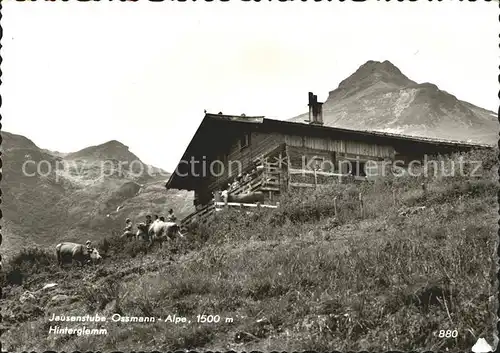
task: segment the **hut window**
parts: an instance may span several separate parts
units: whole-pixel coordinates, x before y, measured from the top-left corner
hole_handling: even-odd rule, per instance
[[[322,169],[323,164],[324,160],[324,158],[322,157],[315,157],[314,160],[314,166],[316,170]]]
[[[353,172],[352,174],[356,176],[360,176],[362,177],[366,176],[365,169],[365,162],[357,161],[352,161],[352,166]]]
[[[249,146],[250,144],[250,134],[248,133],[244,133],[240,138],[240,150],[245,148]]]
[[[314,169],[318,170],[323,169],[324,166],[326,166],[326,164],[324,165],[325,158],[323,157],[314,156],[313,158],[312,156],[308,163],[314,171]]]

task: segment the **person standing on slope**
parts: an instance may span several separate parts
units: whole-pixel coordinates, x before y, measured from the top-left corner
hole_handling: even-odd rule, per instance
[[[168,212],[167,221],[172,222],[176,222],[177,219],[173,212],[173,209],[170,209]]]
[[[128,237],[126,238],[132,237],[136,236],[135,235],[132,230],[132,222],[128,217],[126,220],[126,225],[124,229],[123,228],[124,234],[123,232],[122,237]]]

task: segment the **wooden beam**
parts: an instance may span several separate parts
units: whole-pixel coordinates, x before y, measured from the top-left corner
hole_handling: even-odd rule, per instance
[[[279,191],[279,188],[273,187],[263,187],[258,190],[262,191]]]
[[[289,149],[287,144],[285,144],[285,150],[287,165],[287,176],[286,185],[288,193],[290,190],[291,177],[290,170],[292,166],[291,165],[291,161],[289,155]]]
[[[227,206],[238,207],[249,207],[254,208],[252,207],[271,208],[277,208],[277,206],[276,205],[272,205],[260,204],[260,206],[259,207],[259,203],[254,204],[252,203],[243,203],[229,202],[228,201]],[[219,202],[215,204],[217,205],[215,206],[224,206],[225,204],[221,202]]]
[[[335,173],[319,171],[310,170],[302,169],[298,169],[288,168],[289,174],[315,174],[325,176],[329,176],[342,177],[347,175],[348,174],[339,173]]]
[[[294,183],[290,183],[288,184],[292,187],[304,187],[315,188],[315,185],[313,184],[302,183],[292,182]]]

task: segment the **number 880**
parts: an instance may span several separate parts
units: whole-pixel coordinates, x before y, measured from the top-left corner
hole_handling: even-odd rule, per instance
[[[440,338],[456,338],[458,335],[458,331],[456,330],[440,330],[438,336]]]

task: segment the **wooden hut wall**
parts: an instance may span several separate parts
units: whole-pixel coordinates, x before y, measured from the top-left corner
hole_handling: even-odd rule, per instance
[[[311,169],[307,166],[312,166],[314,162],[309,162],[313,159],[317,158],[319,159],[318,164],[321,160],[326,161],[322,165],[322,169],[326,171],[331,171],[336,170],[334,166],[336,162],[335,152],[332,152],[324,150],[316,150],[311,148],[288,146],[288,152],[289,162],[292,168],[301,169]]]
[[[394,148],[391,146],[379,145],[356,141],[344,140],[335,140],[324,137],[314,137],[290,135],[285,138],[288,147],[289,155],[292,166],[296,168],[301,168],[309,163],[310,159],[316,157],[322,158],[332,163],[323,163],[323,170],[330,171],[339,171],[339,161],[345,159],[358,159],[361,161],[365,161],[369,160],[377,162],[387,159],[393,159],[395,154]]]
[[[207,177],[207,187],[210,191],[224,187],[227,183],[232,182],[239,172],[245,172],[253,166],[254,160],[270,151],[284,142],[284,136],[277,133],[268,133],[257,131],[252,131],[250,134],[250,142],[248,146],[243,148],[240,148],[239,138],[235,138],[233,144],[232,142],[226,153],[218,157],[224,163],[223,173],[217,176],[211,175]]]
[[[288,146],[299,147],[303,147],[314,150],[320,150],[332,152],[343,153],[359,156],[382,158],[393,158],[394,154],[394,148],[389,145],[381,145],[373,144],[357,141],[333,139],[325,137],[317,137],[303,136],[289,135],[284,139]]]

